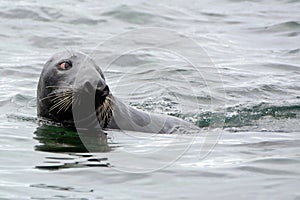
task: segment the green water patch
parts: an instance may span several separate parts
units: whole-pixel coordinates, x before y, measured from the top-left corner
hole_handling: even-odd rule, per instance
[[[98,135],[94,135],[84,136],[80,135],[74,130],[62,127],[45,125],[40,125],[34,133],[34,138],[41,144],[35,145],[35,149],[39,151],[54,152],[106,152],[111,150],[106,142],[104,144],[98,137]]]
[[[273,118],[274,120],[295,119],[300,118],[300,105],[292,105],[280,106],[270,105],[266,103],[262,103],[255,106],[249,107],[235,106],[237,107],[230,107],[225,110],[225,113],[211,112],[206,112],[199,114],[196,116],[192,116],[194,119],[194,123],[200,127],[205,127],[214,126],[216,123],[223,126],[224,128],[231,127],[235,127],[252,126],[256,125],[258,121],[266,117]],[[188,120],[191,116],[185,115],[175,114],[175,116]]]

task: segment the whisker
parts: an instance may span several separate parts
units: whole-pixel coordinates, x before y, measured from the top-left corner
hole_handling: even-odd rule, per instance
[[[74,99],[72,96],[71,100],[68,105],[65,109],[65,112],[68,110],[73,103],[73,99]]]
[[[70,104],[72,104],[72,96],[69,96],[67,100],[66,101],[66,102],[62,107],[64,111],[65,113]]]
[[[64,104],[64,101],[66,97],[65,97],[61,99],[50,108],[49,111],[51,111],[58,107],[59,107]]]
[[[67,95],[72,95],[73,91],[72,93],[72,89],[69,88],[62,93],[57,93],[49,94],[45,97],[39,100],[42,101],[53,97],[55,97],[51,100],[54,101],[59,98],[63,97]],[[51,87],[50,85],[49,87]]]
[[[55,101],[60,99],[63,98],[70,96],[72,95],[69,93],[64,93],[62,94],[61,94],[52,99],[53,102],[55,102]]]
[[[49,95],[39,100],[42,101],[49,98],[56,97],[58,95],[56,94],[53,94]]]
[[[71,89],[70,86],[46,86],[46,88],[62,88]]]
[[[62,104],[57,112],[58,113],[62,111],[67,104],[68,103],[67,100],[64,100],[64,104]]]
[[[54,96],[47,96],[43,98],[38,101],[42,101],[50,98]]]
[[[71,84],[64,81],[60,81],[58,82],[68,85],[64,87],[68,87],[73,88],[71,87],[72,85]]]

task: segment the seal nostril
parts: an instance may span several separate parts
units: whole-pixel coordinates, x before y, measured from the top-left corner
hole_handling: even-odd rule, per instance
[[[98,88],[96,91],[96,96],[101,97],[106,97],[109,93],[110,91],[108,86],[105,86],[104,89],[102,89]]]
[[[110,91],[108,86],[106,85],[103,91],[103,96],[107,96],[108,95]]]

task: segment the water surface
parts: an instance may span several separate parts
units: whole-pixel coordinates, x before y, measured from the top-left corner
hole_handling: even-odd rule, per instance
[[[0,199],[141,199],[209,199],[299,199],[300,139],[299,135],[300,103],[300,51],[299,40],[300,28],[299,1],[243,1],[235,0],[207,1],[179,1],[171,2],[153,1],[103,2],[89,1],[4,1],[0,3],[0,39],[0,155]],[[118,34],[146,27],[158,27],[174,31],[193,39],[207,54],[214,64],[197,69],[189,63],[169,52],[151,49],[129,52],[123,55],[104,71],[108,83],[116,95],[135,107],[152,112],[158,112],[180,117],[201,126],[201,133],[184,135],[156,135],[108,130],[109,148],[100,153],[88,153],[75,133],[59,127],[36,124],[36,87],[44,62],[57,51],[79,50],[90,54],[99,44]],[[112,49],[98,49],[97,55],[111,55]],[[125,49],[131,41],[128,37],[123,43],[118,43],[116,47]],[[222,127],[211,127],[215,119],[223,119]],[[218,74],[214,76],[199,76],[199,74],[212,74],[217,68]],[[152,43],[148,40],[141,44],[146,46]],[[154,83],[164,83],[167,87],[162,89],[161,85]]]

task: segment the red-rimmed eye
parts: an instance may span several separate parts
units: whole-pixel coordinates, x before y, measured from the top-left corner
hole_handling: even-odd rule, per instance
[[[71,68],[72,67],[72,63],[69,61],[64,61],[58,64],[58,68],[61,70],[67,70]]]

